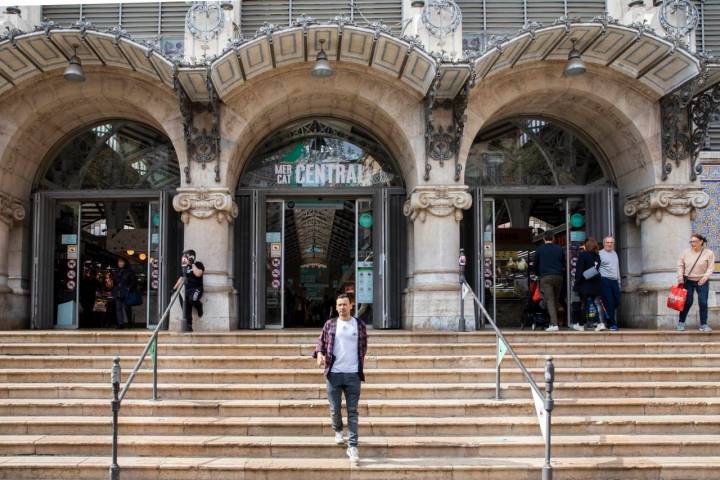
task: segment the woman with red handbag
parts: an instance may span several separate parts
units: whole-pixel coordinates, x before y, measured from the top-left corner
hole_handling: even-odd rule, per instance
[[[687,292],[687,298],[684,307],[679,316],[678,331],[684,331],[687,315],[693,303],[694,292],[697,292],[698,298],[700,318],[700,331],[707,332],[713,331],[707,323],[708,311],[709,279],[714,271],[715,261],[715,256],[713,251],[705,246],[707,238],[697,233],[692,233],[690,241],[691,248],[685,249],[679,259],[677,272],[678,284],[683,285]]]

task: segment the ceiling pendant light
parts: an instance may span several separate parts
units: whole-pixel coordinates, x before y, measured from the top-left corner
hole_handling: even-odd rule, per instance
[[[581,57],[580,52],[576,48],[576,39],[571,39],[573,46],[569,53],[568,57],[568,61],[564,70],[564,76],[577,76],[586,73],[587,69],[585,64]]]
[[[330,64],[329,64],[327,56],[323,48],[323,45],[325,41],[324,39],[319,39],[320,46],[320,50],[317,55],[316,59],[316,63],[311,71],[311,76],[321,78],[328,77],[333,75],[333,70]]]
[[[66,80],[72,82],[83,82],[86,78],[80,60],[77,56],[76,51],[78,46],[75,46],[73,56],[69,59],[68,64],[65,70],[63,75]]]

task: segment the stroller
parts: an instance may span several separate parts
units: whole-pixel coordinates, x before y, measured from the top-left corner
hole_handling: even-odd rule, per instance
[[[543,300],[539,290],[539,280],[535,277],[528,278],[529,284],[528,292],[526,302],[521,322],[521,329],[525,329],[526,326],[530,326],[531,330],[543,329],[549,326],[549,320],[544,300]]]

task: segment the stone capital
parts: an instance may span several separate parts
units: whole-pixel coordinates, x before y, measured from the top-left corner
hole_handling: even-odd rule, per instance
[[[208,219],[214,217],[220,223],[226,222],[231,223],[238,214],[238,207],[228,189],[223,187],[181,187],[177,189],[177,194],[173,200],[173,206],[175,210],[181,213],[181,221],[186,224],[190,222],[191,217],[202,219]]]
[[[472,197],[467,191],[467,186],[461,185],[439,185],[437,186],[419,186],[415,188],[411,194],[409,199],[405,202],[403,210],[405,215],[410,217],[413,222],[418,218],[421,222],[425,222],[428,215],[439,217],[446,217],[452,215],[458,223],[463,219],[463,210],[470,208],[472,204]]]
[[[11,226],[16,223],[22,222],[25,218],[26,214],[25,206],[19,200],[9,195],[0,192],[0,221]]]
[[[691,219],[695,218],[696,209],[706,207],[709,203],[710,197],[698,186],[676,185],[661,185],[651,187],[627,196],[627,200],[624,206],[624,211],[627,216],[635,217],[636,225],[640,225],[642,221],[654,216],[657,221],[662,221],[664,215],[668,214],[676,216],[683,216],[690,215]]]

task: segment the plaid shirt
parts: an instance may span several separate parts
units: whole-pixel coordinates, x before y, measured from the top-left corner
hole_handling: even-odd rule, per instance
[[[324,374],[327,378],[331,370],[334,360],[333,353],[337,322],[337,318],[333,318],[326,321],[324,325],[321,333],[317,340],[316,346],[312,358],[316,358],[318,353],[322,353],[326,359]],[[358,357],[359,369],[358,371],[361,381],[365,381],[363,370],[364,359],[367,351],[367,331],[364,323],[361,319],[356,319],[358,328]]]

